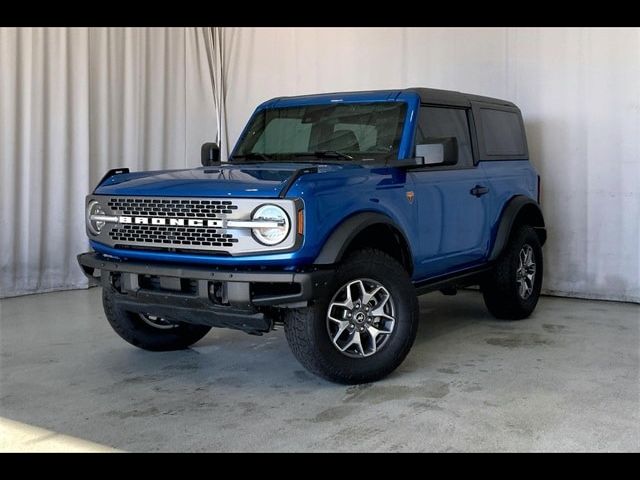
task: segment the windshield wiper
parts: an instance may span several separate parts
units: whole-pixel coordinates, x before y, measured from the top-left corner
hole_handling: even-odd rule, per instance
[[[304,152],[297,153],[293,155],[300,157],[310,156],[314,156],[320,158],[340,158],[349,160],[353,160],[353,156],[340,152],[332,150],[328,150],[326,151]]]
[[[270,161],[274,160],[270,157],[264,154],[255,152],[248,152],[250,153],[236,155],[232,156],[232,160],[241,159],[252,160],[257,160]]]

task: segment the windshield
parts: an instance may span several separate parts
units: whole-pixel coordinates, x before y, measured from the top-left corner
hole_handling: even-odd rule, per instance
[[[330,158],[334,161],[386,161],[397,156],[407,105],[403,102],[377,102],[375,103],[347,103],[266,109],[255,115],[245,134],[239,142],[232,159],[244,159],[267,161],[298,161],[315,157],[322,158]]]

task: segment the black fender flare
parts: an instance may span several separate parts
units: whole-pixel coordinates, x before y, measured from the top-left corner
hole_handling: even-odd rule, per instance
[[[377,224],[387,225],[391,227],[400,234],[407,248],[410,257],[409,260],[413,261],[409,243],[402,229],[390,218],[383,214],[375,212],[362,212],[354,215],[341,222],[329,236],[313,263],[317,265],[328,265],[338,263],[342,258],[354,238],[367,227]]]
[[[499,225],[496,236],[489,258],[490,261],[495,260],[500,254],[507,243],[517,218],[526,208],[529,212],[536,220],[531,226],[535,229],[542,246],[546,240],[546,230],[542,212],[538,203],[532,199],[523,195],[516,195],[509,200],[502,212]]]

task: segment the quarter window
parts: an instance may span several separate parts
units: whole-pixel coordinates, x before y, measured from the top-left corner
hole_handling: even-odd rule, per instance
[[[480,108],[480,114],[482,126],[482,133],[486,154],[493,156],[520,156],[526,154],[525,142],[520,120],[520,116],[515,112],[485,108]]]

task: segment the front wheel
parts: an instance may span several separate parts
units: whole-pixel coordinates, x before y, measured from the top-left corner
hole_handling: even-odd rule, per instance
[[[540,294],[543,274],[542,251],[538,237],[533,228],[529,226],[523,226],[514,231],[504,251],[499,258],[493,270],[481,286],[485,303],[490,313],[499,319],[516,320],[527,318],[534,310]]]
[[[202,325],[194,325],[183,323],[175,323],[159,317],[143,313],[130,312],[122,308],[115,300],[115,290],[109,285],[103,287],[103,305],[106,317],[115,332],[122,338],[134,346],[151,351],[167,351],[184,349],[195,343],[205,336],[212,327]]]
[[[336,271],[325,298],[318,299],[312,307],[285,312],[285,335],[294,355],[308,370],[330,381],[347,384],[355,384],[375,381],[386,376],[399,366],[411,348],[417,332],[418,322],[418,304],[416,294],[408,274],[396,260],[383,252],[368,249],[354,253]]]

